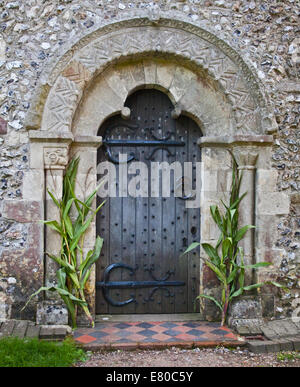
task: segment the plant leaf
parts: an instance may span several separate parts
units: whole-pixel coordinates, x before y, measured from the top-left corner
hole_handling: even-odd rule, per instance
[[[207,243],[202,243],[201,245],[207,254],[215,265],[219,265],[221,261],[217,251],[214,247]]]
[[[60,234],[62,235],[64,234],[60,224],[55,220],[51,220],[53,221],[43,221],[43,223],[50,227],[50,228],[54,230]]]
[[[70,271],[68,272],[72,272],[75,273],[75,270],[73,266],[66,261],[58,257],[46,252],[47,255],[61,266],[64,267]]]
[[[56,274],[58,281],[57,285],[61,288],[66,289],[66,285],[65,287],[66,281],[66,273],[64,268],[61,268],[57,270]]]
[[[201,244],[197,242],[193,242],[183,253],[182,255],[186,254],[192,250],[196,248]]]
[[[212,205],[211,207],[210,205],[210,211],[213,218],[213,219],[218,226],[220,230],[224,232],[224,226],[222,220],[222,218],[219,211],[218,207],[216,205]]]
[[[240,266],[243,267],[245,269],[255,269],[257,268],[264,267],[272,265],[270,262],[260,262],[255,264],[249,265]]]
[[[60,204],[58,200],[55,198],[54,193],[53,195],[49,189],[47,189],[47,191],[49,195],[57,207],[60,208]]]
[[[80,305],[86,305],[88,304],[84,301],[76,297],[70,293],[66,290],[58,287],[56,286],[52,286],[48,287],[42,287],[37,290],[39,291],[37,291],[31,295],[25,305],[21,310],[22,311],[24,310],[33,297],[37,296],[40,292],[45,291],[49,291],[53,292],[57,291],[61,296],[63,296],[67,297],[74,302]]]
[[[92,221],[94,217],[92,214],[85,223],[79,227],[75,234],[73,239],[70,245],[70,250],[73,251],[76,247],[78,243],[80,238],[82,237],[84,233],[87,229]]]
[[[206,259],[204,259],[205,264],[216,274],[220,281],[224,284],[226,284],[226,277],[217,266],[210,261]]]
[[[222,243],[222,252],[223,260],[228,254],[229,249],[232,245],[232,239],[230,238],[226,238]]]
[[[73,226],[71,221],[68,215],[66,215],[64,219],[66,230],[68,234],[71,237],[69,238],[73,238],[74,237],[73,232]]]
[[[256,227],[252,225],[247,225],[243,227],[239,230],[238,231],[234,239],[235,239],[235,242],[239,242],[244,236],[246,232],[250,229],[252,229]]]
[[[229,275],[227,279],[227,284],[230,284],[236,277],[238,269],[239,269],[238,266],[235,266],[234,268]]]
[[[203,294],[200,294],[200,295],[196,297],[196,299],[203,298],[209,299],[210,300],[214,302],[220,309],[222,311],[223,309],[221,305],[214,297]]]
[[[93,249],[92,254],[88,254],[86,259],[85,260],[80,266],[79,270],[81,271],[82,269],[82,276],[84,277],[86,273],[95,262],[99,259],[103,244],[103,239],[99,236],[97,236],[94,251]]]

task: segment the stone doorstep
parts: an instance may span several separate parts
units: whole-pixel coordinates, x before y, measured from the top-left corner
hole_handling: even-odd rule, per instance
[[[254,340],[248,341],[247,346],[248,349],[252,352],[256,354],[265,353],[273,353],[283,351],[299,351],[300,349],[300,336],[297,336],[288,338],[284,339],[270,340],[263,341],[265,340]]]
[[[297,325],[293,323],[291,319],[285,319],[281,320],[275,320],[268,323],[267,326],[269,328],[276,332],[278,335],[283,337],[288,336],[294,336],[300,334],[300,330],[297,326]]]
[[[248,324],[242,324],[235,327],[236,332],[243,336],[249,336],[264,335],[267,339],[272,340],[282,338],[292,337],[300,335],[300,327],[299,323],[294,323],[291,318],[285,318],[287,319],[273,320],[262,323]]]
[[[242,325],[236,327],[236,330],[239,335],[246,337],[247,343],[247,347],[251,352],[259,354],[260,353],[271,353],[283,351],[300,351],[300,328],[299,324],[293,322],[291,318],[287,318],[285,319],[268,321],[262,324]]]
[[[236,326],[236,330],[239,335],[244,336],[254,336],[261,335],[263,334],[262,330],[260,326],[250,326],[242,325],[237,327]]]
[[[38,338],[42,340],[63,340],[67,336],[72,334],[72,330],[69,326],[57,325],[37,325],[31,321],[21,320],[8,320],[0,324],[0,337],[10,336],[22,338]]]
[[[221,341],[210,341],[204,342],[200,341],[182,342],[175,341],[173,342],[141,343],[143,342],[131,343],[105,343],[101,344],[97,343],[89,343],[85,344],[77,343],[80,345],[86,350],[92,351],[105,350],[109,351],[114,350],[124,350],[131,351],[140,349],[149,350],[159,350],[171,348],[173,347],[185,349],[202,348],[212,348],[220,346],[225,347],[234,348],[246,346],[246,342],[240,341],[230,341],[230,342],[219,340]]]

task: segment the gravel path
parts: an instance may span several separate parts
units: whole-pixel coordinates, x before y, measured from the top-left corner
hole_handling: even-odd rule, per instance
[[[186,350],[175,348],[160,350],[153,350],[119,351],[90,353],[89,359],[84,363],[77,363],[74,367],[300,367],[300,353],[294,354],[293,359],[285,360],[277,360],[277,354],[262,354],[258,355],[251,353],[245,349],[239,349],[231,350],[223,347],[210,349],[201,349],[197,348],[192,350]]]

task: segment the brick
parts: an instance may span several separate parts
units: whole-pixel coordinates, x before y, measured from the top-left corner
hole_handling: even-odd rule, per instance
[[[247,346],[248,346],[249,351],[250,351],[257,354],[262,353],[267,353],[266,344],[266,342],[262,341],[255,341],[257,340],[249,342]]]
[[[278,338],[278,336],[276,332],[268,326],[262,326],[261,329],[265,337],[271,340],[277,338]]]
[[[236,329],[238,334],[241,335],[248,335],[250,334],[250,330],[249,327],[245,326],[238,326]]]
[[[293,344],[292,342],[285,339],[281,339],[276,341],[280,344],[280,351],[292,351],[293,349]]]
[[[53,339],[54,335],[54,329],[50,326],[41,326],[40,333],[39,332],[39,337],[40,339],[49,340]]]
[[[67,333],[67,329],[63,327],[56,327],[58,328],[54,328],[54,330],[53,335],[55,339],[63,339],[65,338]]]
[[[3,336],[10,336],[12,334],[14,327],[15,323],[16,322],[12,320],[10,321],[4,322],[1,328],[1,332]]]
[[[38,201],[10,200],[4,201],[3,210],[3,216],[8,219],[12,219],[22,223],[30,222],[35,221],[39,221],[42,217],[41,203]]]
[[[266,215],[284,215],[289,213],[290,205],[290,201],[288,195],[282,192],[259,192],[257,196],[258,200],[257,208],[258,206],[258,211],[261,215],[265,214]]]
[[[262,333],[261,327],[257,325],[254,325],[249,327],[250,331],[251,334],[254,335],[261,335]]]
[[[275,170],[257,169],[256,175],[257,181],[257,190],[258,192],[262,191],[267,192],[276,192],[276,187],[278,175],[278,172]]]
[[[28,325],[28,321],[16,321],[14,327],[13,331],[12,332],[12,336],[18,337],[20,338],[24,338],[25,336]]]
[[[299,332],[300,334],[299,330],[293,322],[289,320],[285,320],[283,321],[282,322],[282,326],[285,330],[286,329],[288,335],[291,336],[297,335]]]
[[[267,353],[269,353],[280,352],[281,348],[280,350],[280,343],[277,341],[266,341],[265,344],[266,342],[266,347]]]
[[[290,341],[293,345],[293,350],[296,351],[300,351],[300,336],[296,337],[290,337],[286,339],[286,340]]]
[[[40,328],[40,326],[31,325],[27,327],[26,337],[31,338],[39,338]]]

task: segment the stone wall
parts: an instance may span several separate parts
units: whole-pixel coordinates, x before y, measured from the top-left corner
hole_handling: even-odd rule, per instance
[[[274,311],[278,317],[292,314],[292,300],[299,296],[300,228],[300,154],[299,150],[300,142],[299,117],[300,87],[299,73],[300,59],[299,16],[300,8],[297,0],[275,1],[219,1],[200,0],[172,1],[166,0],[147,2],[136,1],[96,0],[52,0],[0,1],[0,219],[0,318],[34,318],[35,310],[34,304],[20,315],[20,308],[31,293],[42,285],[44,273],[43,240],[43,230],[39,220],[43,218],[44,204],[40,197],[44,177],[41,169],[29,170],[29,140],[25,120],[35,95],[35,87],[39,81],[43,83],[47,67],[58,59],[66,49],[88,33],[96,30],[103,25],[125,17],[126,13],[148,9],[154,19],[159,9],[166,11],[177,19],[188,18],[195,24],[200,23],[235,50],[251,65],[270,101],[278,126],[271,151],[265,155],[265,167],[260,164],[256,179],[260,187],[266,187],[258,190],[256,207],[262,210],[256,221],[259,231],[256,242],[258,259],[273,261],[272,270],[261,271],[260,278],[271,278],[285,282],[290,291],[285,294],[278,292]]]

